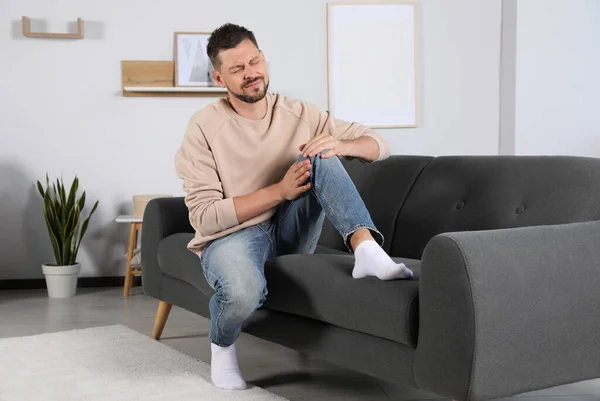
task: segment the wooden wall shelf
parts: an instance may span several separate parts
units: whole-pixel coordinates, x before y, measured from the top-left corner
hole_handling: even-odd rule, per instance
[[[77,20],[78,33],[49,33],[35,32],[31,32],[30,25],[30,18],[22,15],[22,31],[23,35],[27,37],[38,38],[50,38],[73,39],[84,39],[83,28],[83,21],[80,17]]]
[[[126,97],[206,97],[225,96],[228,90],[217,86],[213,87],[176,87],[174,84],[174,61],[169,61],[121,60],[122,78],[122,94]]]
[[[212,93],[217,93],[221,92],[226,93],[227,89],[219,87],[153,87],[131,86],[127,86],[122,89],[128,92],[145,92],[149,93],[166,92],[189,92]]]

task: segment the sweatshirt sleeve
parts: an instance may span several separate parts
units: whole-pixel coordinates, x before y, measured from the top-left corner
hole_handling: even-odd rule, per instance
[[[197,122],[191,119],[187,127],[181,146],[175,155],[175,164],[177,176],[183,180],[183,188],[186,193],[185,202],[189,210],[190,222],[194,229],[204,236],[212,235],[239,224],[237,218],[233,198],[224,198],[223,189],[217,171],[213,156],[205,136]]]
[[[322,110],[312,104],[307,103],[309,124],[314,136],[317,136],[326,132],[338,139],[343,140],[350,140],[365,136],[369,136],[376,140],[379,147],[379,156],[376,161],[380,161],[386,159],[390,156],[390,151],[388,143],[385,139],[370,128],[355,122],[349,122],[335,118],[330,112]]]

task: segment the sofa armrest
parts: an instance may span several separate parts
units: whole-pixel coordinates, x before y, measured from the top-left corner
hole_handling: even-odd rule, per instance
[[[425,248],[422,260],[419,297],[420,323],[414,370],[416,383],[423,389],[459,400],[483,400],[513,395],[544,388],[600,377],[600,221],[558,225],[440,234],[432,239]]]
[[[160,269],[158,263],[158,247],[161,240],[175,233],[188,232],[194,232],[189,220],[189,213],[183,197],[173,197],[171,198],[162,198],[152,199],[147,205],[144,212],[142,229],[141,246],[142,284],[145,293],[150,296],[160,299],[160,291],[163,274]]]

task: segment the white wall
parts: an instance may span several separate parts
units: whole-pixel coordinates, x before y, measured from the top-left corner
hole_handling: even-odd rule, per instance
[[[500,75],[500,115],[499,138],[499,154],[504,155],[514,155],[515,151],[515,109],[516,89],[517,25],[517,18],[518,0],[502,0],[501,42]]]
[[[515,154],[574,155],[600,157],[600,115],[598,111],[600,87],[600,0],[523,0],[518,2],[517,25]]]
[[[427,0],[419,3],[421,7],[419,52],[420,56],[419,78],[420,84],[420,128],[409,130],[389,130],[381,131],[391,144],[393,153],[400,154],[452,155],[459,154],[498,154],[500,52],[501,0]]]
[[[33,184],[48,172],[53,178],[61,174],[69,181],[77,174],[90,202],[99,198],[100,205],[81,248],[82,276],[110,276],[123,274],[127,227],[113,222],[117,214],[131,211],[131,195],[141,193],[170,193],[181,196],[181,184],[174,174],[173,159],[190,115],[213,100],[197,98],[123,98],[120,93],[120,60],[164,60],[172,58],[173,31],[209,31],[228,21],[244,25],[253,30],[269,61],[273,91],[311,101],[325,108],[327,104],[326,48],[326,4],[324,0],[268,0],[253,2],[231,0],[218,2],[182,0],[168,3],[157,1],[118,1],[87,2],[72,0],[0,0],[0,49],[2,56],[0,69],[0,134],[2,138],[0,149],[0,279],[42,277],[40,264],[53,260],[41,209],[41,200]],[[419,28],[420,129],[380,130],[390,142],[394,154],[498,154],[499,63],[501,0],[427,0],[421,4]],[[86,38],[82,40],[31,39],[22,37],[20,19],[23,15],[46,21],[45,31],[63,31],[78,17],[84,18]],[[374,63],[373,84],[385,84],[385,77],[377,77],[377,67]]]

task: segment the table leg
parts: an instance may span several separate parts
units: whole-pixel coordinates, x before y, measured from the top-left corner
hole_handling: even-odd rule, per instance
[[[133,256],[134,250],[137,248],[138,234],[137,228],[135,223],[131,223],[130,226],[129,242],[128,249],[126,267],[125,279],[123,295],[126,297],[129,296],[130,291],[133,285],[133,281],[134,275],[130,265]]]

